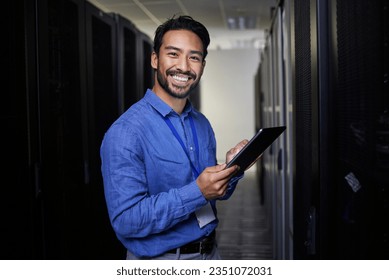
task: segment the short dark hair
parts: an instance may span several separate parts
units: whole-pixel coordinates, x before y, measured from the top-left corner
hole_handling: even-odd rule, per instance
[[[155,32],[154,43],[154,50],[158,56],[160,48],[162,44],[162,39],[165,33],[171,30],[187,30],[191,31],[197,35],[201,39],[203,46],[203,58],[204,60],[208,53],[207,49],[210,42],[210,39],[208,31],[205,26],[191,17],[186,15],[176,17],[174,16],[165,22],[157,28]]]

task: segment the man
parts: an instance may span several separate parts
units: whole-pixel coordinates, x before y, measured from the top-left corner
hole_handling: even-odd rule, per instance
[[[187,16],[181,16],[167,21],[156,29],[151,63],[155,73],[155,84],[152,90],[148,90],[143,98],[126,111],[111,127],[106,134],[101,147],[102,169],[106,200],[111,222],[118,238],[128,250],[127,259],[220,259],[215,242],[215,229],[218,223],[216,216],[215,199],[229,199],[240,177],[236,177],[238,167],[234,166],[227,169],[224,164],[216,165],[216,143],[214,133],[210,124],[203,114],[194,109],[188,99],[191,92],[198,84],[203,73],[208,46],[210,41],[207,29],[200,23]],[[227,163],[248,141],[243,140],[226,154]]]

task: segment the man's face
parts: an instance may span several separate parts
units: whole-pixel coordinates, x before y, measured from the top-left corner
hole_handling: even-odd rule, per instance
[[[170,30],[163,37],[162,44],[158,55],[153,52],[152,59],[152,66],[157,72],[157,81],[161,88],[168,94],[173,97],[182,99],[188,97],[192,89],[194,89],[198,84],[202,75],[205,64],[203,57],[203,47],[201,39],[193,32],[186,30]]]

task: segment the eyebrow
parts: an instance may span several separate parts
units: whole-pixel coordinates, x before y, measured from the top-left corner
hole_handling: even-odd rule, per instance
[[[181,52],[182,52],[182,49],[178,48],[179,47],[170,46],[166,46],[165,49],[168,50],[175,50]],[[191,50],[190,53],[193,54],[197,54],[203,57],[203,52],[194,50]]]

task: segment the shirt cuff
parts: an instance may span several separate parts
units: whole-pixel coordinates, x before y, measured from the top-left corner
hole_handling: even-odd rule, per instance
[[[198,209],[205,205],[208,202],[205,198],[197,185],[196,181],[193,181],[193,182],[183,187],[178,189],[178,193],[181,198],[183,205],[187,210],[189,213],[193,212]]]

